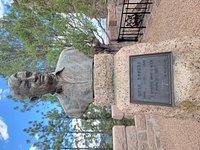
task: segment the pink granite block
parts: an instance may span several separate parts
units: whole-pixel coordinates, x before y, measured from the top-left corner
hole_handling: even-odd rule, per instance
[[[119,120],[123,118],[124,117],[124,113],[115,105],[113,105],[111,106],[112,114],[112,118],[115,119],[119,119]]]
[[[125,126],[114,126],[112,130],[113,134],[113,150],[127,150],[126,134],[126,131]]]
[[[146,130],[146,122],[145,115],[143,114],[136,114],[135,117],[135,124],[136,128],[138,131],[141,130]]]

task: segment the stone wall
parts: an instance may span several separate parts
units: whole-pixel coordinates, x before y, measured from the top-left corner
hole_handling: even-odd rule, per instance
[[[107,44],[110,44],[112,48],[110,49],[118,50],[125,46],[131,45],[137,42],[128,41],[130,42],[118,42],[118,38],[120,25],[121,20],[122,10],[124,0],[108,0],[107,5],[108,14],[107,17],[106,31],[107,31],[109,37],[107,37]],[[130,4],[132,2],[138,2],[141,0],[129,0]]]
[[[107,7],[108,13],[107,17],[107,21],[106,30],[108,31],[109,37],[111,41],[117,41],[118,37],[120,23],[122,11],[122,8],[123,0],[108,0]]]

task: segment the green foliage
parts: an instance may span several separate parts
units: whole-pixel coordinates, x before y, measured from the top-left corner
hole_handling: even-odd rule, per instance
[[[19,110],[20,112],[24,112],[29,111],[35,108],[35,112],[38,113],[41,111],[36,108],[39,106],[41,107],[42,106],[45,108],[50,108],[48,107],[52,104],[57,104],[57,106],[61,106],[60,105],[56,97],[50,94],[46,94],[48,95],[45,95],[39,100],[32,102],[29,101],[31,100],[19,100],[14,97],[11,95],[7,96],[8,99],[12,99],[15,103],[16,101],[16,105],[19,103],[20,103],[24,104],[20,107],[21,106],[16,106],[14,108],[14,110]]]
[[[13,3],[13,5],[9,6],[10,13],[0,20],[1,27],[0,32],[0,75],[5,77],[11,74],[20,70],[30,70],[35,71],[40,70],[48,72],[54,69],[58,58],[61,51],[66,47],[72,46],[78,49],[91,57],[93,54],[93,47],[91,43],[95,36],[95,33],[97,33],[97,27],[93,24],[91,20],[88,16],[97,16],[98,12],[92,6],[96,3],[91,0],[84,0],[84,2],[81,0],[50,0],[46,1],[34,0],[18,0]],[[98,2],[102,0],[98,0]]]
[[[53,47],[51,46],[54,41],[50,38],[52,36],[48,33],[50,29],[46,27],[46,26],[33,11],[23,6],[19,8],[12,7],[10,14],[9,14],[1,20],[2,26],[0,30],[1,34],[0,45],[2,45],[0,48],[0,59],[1,63],[0,74],[4,77],[9,75],[20,70],[42,70],[39,68],[49,68],[48,60],[46,62],[46,56]],[[56,64],[50,64],[54,66]],[[58,50],[61,51],[61,49]]]
[[[85,122],[83,122],[85,130],[86,129],[92,129],[90,128],[100,131],[98,130],[109,131],[113,129],[111,128],[115,125],[123,125],[127,126],[134,125],[134,120],[130,119],[123,118],[122,120],[114,119],[111,116],[111,108],[109,107],[102,107],[96,106],[93,104],[91,104],[88,109],[87,113],[83,115],[82,119],[84,120],[88,120]],[[94,125],[93,126],[93,122],[96,122],[97,120],[101,122],[99,124],[98,126]]]
[[[63,145],[67,145],[65,141],[66,134],[69,130],[69,126],[68,126],[71,121],[69,118],[67,118],[64,112],[58,112],[58,110],[54,109],[52,109],[52,110],[45,113],[43,112],[42,114],[44,118],[47,118],[47,120],[43,121],[31,121],[29,122],[30,126],[28,128],[24,129],[24,132],[28,133],[31,137],[33,137],[37,134],[39,138],[37,142],[34,143],[34,146],[37,146],[37,148],[42,149],[52,149],[50,148],[56,149],[60,149],[64,148]],[[29,139],[26,141],[30,141],[30,139]]]
[[[125,119],[119,120],[113,119],[111,116],[111,108],[109,107],[101,107],[91,104],[88,109],[88,110],[81,118],[81,125],[77,124],[75,128],[73,129],[77,130],[88,131],[92,131],[88,136],[84,136],[84,139],[88,141],[88,143],[93,143],[91,142],[95,140],[93,139],[97,139],[97,135],[100,135],[101,140],[100,147],[107,148],[112,148],[112,133],[111,133],[113,125],[123,125],[127,126],[134,125],[134,120]],[[97,141],[96,143],[98,143]]]
[[[67,116],[63,111],[59,111],[55,108],[47,112],[42,112],[43,117],[44,121],[29,121],[30,126],[23,131],[27,133],[33,138],[36,134],[39,136],[39,140],[33,144],[40,149],[46,149],[44,148],[53,149],[57,149],[74,148],[72,147],[80,148],[79,145],[84,141],[85,147],[91,147],[89,143],[97,143],[101,144],[96,147],[107,148],[112,148],[112,135],[111,133],[113,125],[134,125],[134,120],[116,120],[111,118],[111,112],[110,108],[98,107],[91,104],[89,108],[85,115],[78,119],[74,119]],[[77,122],[72,126],[72,119]],[[99,143],[99,138],[101,139],[101,142]],[[26,141],[30,142],[30,138]],[[77,136],[75,136],[78,135],[78,139]]]
[[[37,8],[43,10],[45,9],[46,10],[52,11],[60,13],[83,13],[87,16],[92,17],[103,17],[103,12],[101,11],[105,11],[106,5],[106,0],[50,0],[46,1],[36,0],[18,0],[20,4],[24,4],[35,9]],[[100,7],[100,9],[97,8]]]

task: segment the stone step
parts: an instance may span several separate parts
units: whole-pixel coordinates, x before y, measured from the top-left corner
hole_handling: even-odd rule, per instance
[[[137,134],[138,146],[138,150],[161,150],[163,149],[160,142],[159,130],[159,126],[157,121],[157,117],[159,116],[148,114],[136,114],[134,118],[135,118],[135,125]]]
[[[128,127],[122,126],[114,126],[113,129],[113,150],[138,150],[138,146],[137,133],[135,126],[126,126]]]
[[[154,135],[155,137],[154,133],[154,129],[153,124],[151,120],[149,115],[147,115],[145,116],[146,120],[147,132],[147,136],[148,140],[149,150],[155,150],[156,148],[155,142],[154,139]]]
[[[160,142],[159,130],[159,126],[157,122],[157,117],[155,115],[147,114],[145,116],[146,120],[147,134],[148,144],[149,146],[149,150],[161,150],[163,149]]]
[[[138,131],[145,131],[146,129],[146,119],[144,114],[137,114],[134,116],[136,129]]]
[[[159,128],[158,122],[157,121],[157,117],[153,115],[148,114],[138,114],[134,116],[135,120],[135,126],[126,126],[128,127],[122,126],[114,126],[113,129],[113,149],[116,150],[161,150],[163,149],[160,143]]]
[[[113,136],[113,150],[127,150],[127,146],[126,135],[126,130],[125,126],[114,126],[112,130]]]
[[[127,142],[127,146],[128,150],[138,150],[138,147],[137,134],[135,126],[127,126],[126,129],[126,134]]]
[[[119,119],[119,120],[123,118],[124,117],[124,113],[116,106],[118,105],[113,105],[111,106],[112,114],[112,118],[115,119]]]
[[[148,150],[149,148],[148,144],[147,131],[146,123],[146,119],[144,114],[136,114],[134,118],[135,118],[135,125],[137,133],[138,146],[138,150]]]
[[[129,119],[134,119],[134,115],[132,114],[125,113],[120,110],[117,106],[118,105],[112,105],[111,107],[112,113],[112,117],[113,119],[117,119],[120,120],[124,118]]]
[[[122,126],[114,126],[113,129],[113,149],[116,150],[163,150],[163,149],[160,142],[159,130],[159,126],[157,120],[158,119],[157,116],[148,114],[138,114],[134,116],[135,120],[135,126],[126,126],[128,127]]]

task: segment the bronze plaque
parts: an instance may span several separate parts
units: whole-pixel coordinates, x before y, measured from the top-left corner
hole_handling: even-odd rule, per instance
[[[172,58],[171,53],[161,53],[157,54],[152,54],[144,55],[130,56],[130,88],[131,103],[134,103],[160,105],[172,106],[173,104],[173,96],[172,89],[173,85],[172,78]]]

